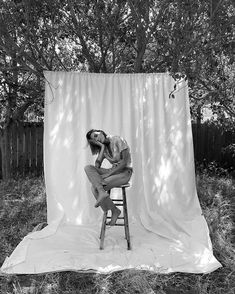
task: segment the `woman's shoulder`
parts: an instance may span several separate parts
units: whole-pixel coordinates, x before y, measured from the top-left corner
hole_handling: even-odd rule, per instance
[[[118,151],[119,149],[119,153],[120,152],[125,149],[129,149],[128,143],[126,141],[123,137],[118,136],[114,136],[111,144],[115,150],[116,147]]]
[[[110,138],[111,142],[115,143],[118,142],[125,142],[126,144],[126,140],[122,137],[117,135],[114,135],[110,136]]]
[[[122,137],[117,135],[113,135],[113,140],[122,140],[123,138]]]

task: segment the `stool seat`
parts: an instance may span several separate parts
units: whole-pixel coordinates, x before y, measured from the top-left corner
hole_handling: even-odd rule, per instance
[[[126,184],[124,184],[113,188],[125,188],[130,187],[130,184],[128,183]]]
[[[128,219],[127,203],[126,198],[126,188],[130,187],[130,184],[128,183],[126,184],[114,187],[113,188],[121,188],[122,190],[122,199],[111,199],[116,206],[120,206],[123,207],[123,211],[122,212],[123,216],[120,215],[117,220],[117,223],[114,225],[117,226],[124,226],[125,233],[125,237],[127,241],[127,249],[129,250],[131,249],[130,238],[129,226]],[[103,250],[104,248],[104,242],[107,220],[110,220],[111,218],[112,217],[108,216],[108,211],[105,211],[103,215],[103,219],[101,228],[100,237],[100,250]],[[112,188],[108,191],[108,192],[110,196]],[[124,223],[119,223],[118,220],[122,220],[123,222]]]

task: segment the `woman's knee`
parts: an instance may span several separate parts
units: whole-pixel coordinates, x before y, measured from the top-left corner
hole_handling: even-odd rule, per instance
[[[122,174],[120,178],[120,180],[124,183],[122,184],[126,184],[130,179],[132,175],[132,172],[128,170],[123,173]]]
[[[125,174],[125,178],[128,182],[132,176],[133,172],[131,169],[128,169]]]
[[[98,196],[98,192],[96,188],[92,185],[91,188],[92,194],[95,196],[96,200]]]
[[[94,170],[95,167],[92,165],[86,165],[84,168],[84,169],[86,173],[92,170]]]

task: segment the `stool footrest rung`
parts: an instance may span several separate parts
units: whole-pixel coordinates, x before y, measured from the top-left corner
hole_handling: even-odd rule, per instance
[[[117,224],[116,222],[115,226],[125,226],[125,224]]]
[[[125,224],[121,224],[117,223],[113,226],[125,226]],[[109,223],[106,223],[106,225],[109,225]]]
[[[124,217],[118,217],[118,219],[124,219]],[[111,217],[107,216],[106,219],[111,219]]]

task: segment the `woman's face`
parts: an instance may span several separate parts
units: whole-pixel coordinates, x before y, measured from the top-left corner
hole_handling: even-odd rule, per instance
[[[105,137],[103,133],[98,131],[94,131],[96,132],[92,132],[91,136],[90,136],[92,140],[98,141],[102,143],[104,143],[105,139]]]

